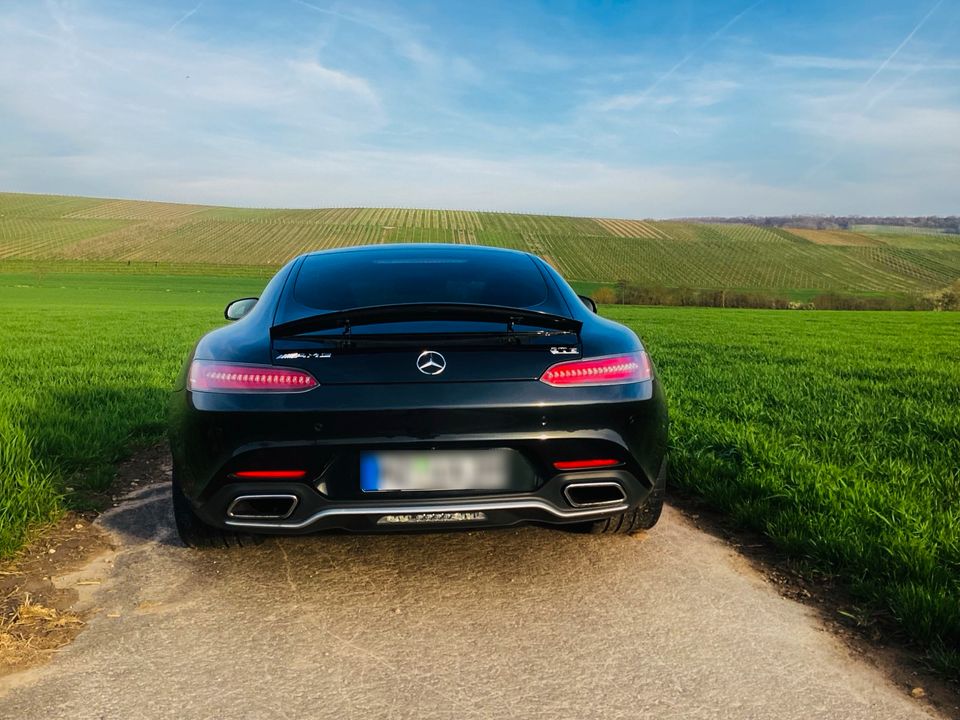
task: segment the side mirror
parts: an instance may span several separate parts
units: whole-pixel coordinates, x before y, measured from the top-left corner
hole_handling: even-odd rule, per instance
[[[258,298],[252,297],[234,300],[225,307],[224,316],[228,321],[235,321],[240,319],[247,315],[254,307],[258,303]]]
[[[589,308],[593,313],[598,313],[598,307],[595,301],[590,297],[582,295],[578,295],[578,296],[585,306]]]

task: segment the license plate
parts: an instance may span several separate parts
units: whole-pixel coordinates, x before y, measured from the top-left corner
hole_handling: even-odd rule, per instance
[[[507,455],[502,449],[481,451],[401,451],[362,453],[360,461],[360,479],[362,492],[488,490],[504,489],[508,484]]]

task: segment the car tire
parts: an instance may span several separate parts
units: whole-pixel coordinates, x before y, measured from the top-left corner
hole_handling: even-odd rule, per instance
[[[206,549],[240,547],[262,544],[264,537],[221,529],[209,525],[197,516],[182,489],[174,471],[172,486],[172,500],[174,520],[179,537],[186,546],[197,549]]]
[[[643,503],[631,510],[588,524],[586,530],[593,534],[627,534],[642,530],[648,530],[656,525],[662,513],[664,501],[666,474],[666,463],[664,460],[653,489]]]

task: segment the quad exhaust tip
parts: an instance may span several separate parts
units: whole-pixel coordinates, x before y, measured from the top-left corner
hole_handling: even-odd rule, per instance
[[[624,489],[620,483],[612,481],[602,481],[600,482],[588,482],[572,483],[565,486],[563,490],[564,496],[570,505],[577,508],[593,507],[620,504],[626,501],[627,497]]]
[[[227,510],[227,517],[235,519],[282,520],[291,517],[299,501],[297,495],[287,494],[261,494],[259,495],[245,495],[239,496],[233,500]]]

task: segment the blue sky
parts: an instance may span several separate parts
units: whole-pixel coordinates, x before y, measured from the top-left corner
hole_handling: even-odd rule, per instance
[[[0,189],[260,206],[387,206],[453,208],[630,217],[795,213],[944,214],[960,212],[960,2],[953,0],[906,2],[555,2],[326,2],[322,0],[139,2],[47,2],[7,0],[0,13]]]

